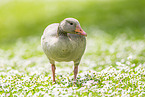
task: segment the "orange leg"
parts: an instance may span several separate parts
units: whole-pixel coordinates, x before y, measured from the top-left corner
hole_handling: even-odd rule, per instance
[[[76,81],[76,79],[78,71],[78,66],[77,64],[74,68],[74,81]]]
[[[55,82],[55,69],[56,69],[54,64],[51,64],[52,73],[53,77],[53,82]]]

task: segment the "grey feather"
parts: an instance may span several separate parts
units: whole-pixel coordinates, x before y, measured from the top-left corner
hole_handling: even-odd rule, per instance
[[[41,42],[42,48],[44,52],[50,61],[51,64],[56,64],[53,62],[57,61],[60,62],[64,61],[66,62],[70,61],[74,61],[75,65],[78,65],[80,62],[82,56],[85,50],[86,46],[86,40],[85,36],[75,34],[67,33],[67,35],[58,35],[59,25],[59,23],[56,23],[52,24],[46,27],[46,29],[45,29],[43,34],[41,38]]]

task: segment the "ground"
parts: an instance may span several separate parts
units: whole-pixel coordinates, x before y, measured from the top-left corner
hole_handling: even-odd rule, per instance
[[[145,64],[143,60],[145,58],[144,54],[145,48],[145,40],[135,40],[127,39],[124,34],[123,34],[113,39],[112,40],[111,36],[97,29],[94,37],[90,35],[87,38],[87,48],[81,62],[79,66],[79,72],[76,84],[73,84],[73,63],[71,62],[67,63],[63,62],[59,63],[56,63],[56,84],[52,83],[51,72],[51,66],[48,60],[43,52],[41,48],[40,41],[40,37],[30,37],[25,40],[21,39],[17,40],[16,44],[10,49],[5,50],[1,49],[0,52],[1,53],[0,58],[0,89],[0,95],[3,96],[13,96],[11,95],[21,96],[25,95],[30,96],[46,96],[44,97],[53,96],[60,96],[65,97],[63,96],[68,96],[72,97],[77,95],[80,96],[124,96],[128,97],[133,96],[140,96],[140,97],[145,95]]]

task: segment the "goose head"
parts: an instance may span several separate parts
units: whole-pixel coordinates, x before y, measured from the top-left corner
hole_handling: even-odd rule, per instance
[[[73,18],[68,18],[64,19],[64,20],[60,22],[59,26],[62,30],[63,31],[67,33],[76,34],[80,35],[87,36],[86,32],[84,32],[80,25],[79,21]]]

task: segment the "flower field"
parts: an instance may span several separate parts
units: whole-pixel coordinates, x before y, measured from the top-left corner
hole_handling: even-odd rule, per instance
[[[69,63],[62,62],[56,64],[56,84],[52,83],[51,74],[51,66],[48,60],[43,52],[41,48],[40,41],[40,37],[30,37],[25,40],[20,38],[10,49],[5,50],[1,49],[0,52],[1,53],[0,58],[0,95],[2,96],[27,96],[29,97],[34,96],[54,97],[58,96],[63,97],[68,97],[84,96],[88,97],[99,96],[120,96],[124,97],[137,96],[141,97],[145,96],[145,64],[143,60],[145,59],[145,40],[138,40],[134,41],[126,38],[124,34],[120,35],[120,36],[113,39],[108,35],[100,31],[96,31],[95,37],[90,35],[87,39],[87,48],[79,67],[79,72],[76,84],[73,84],[73,63],[69,62]]]

